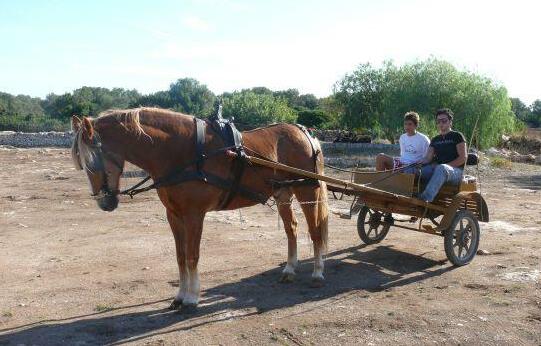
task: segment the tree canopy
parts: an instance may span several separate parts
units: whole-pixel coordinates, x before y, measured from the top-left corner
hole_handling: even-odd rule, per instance
[[[474,127],[479,130],[478,146],[487,147],[498,142],[502,133],[512,133],[520,127],[513,113],[506,89],[487,78],[471,72],[459,70],[449,63],[435,59],[398,66],[388,61],[380,68],[375,68],[368,64],[361,65],[351,73],[348,74],[335,85],[335,99],[341,109],[340,124],[344,127],[368,130],[377,136],[394,141],[402,131],[403,113],[413,110],[419,113],[421,117],[420,130],[430,135],[434,135],[436,130],[432,115],[439,108],[451,108],[455,114],[454,127],[470,138]]]
[[[287,103],[284,99],[275,97],[271,94],[263,93],[258,93],[248,90],[238,92],[234,92],[223,96],[223,116],[229,118],[234,117],[236,122],[242,126],[251,127],[269,124],[279,122],[287,122],[291,123],[296,121],[297,115],[295,111],[289,107]]]
[[[495,144],[503,133],[511,133],[521,128],[524,123],[534,126],[541,126],[541,100],[537,100],[529,107],[518,98],[509,98],[504,87],[481,75],[458,69],[449,63],[434,59],[398,66],[388,61],[378,68],[368,64],[362,64],[335,83],[333,94],[327,97],[319,98],[312,94],[301,94],[297,89],[273,90],[263,86],[215,95],[207,86],[192,78],[181,78],[170,84],[168,89],[144,95],[133,89],[92,87],[84,86],[69,93],[48,95],[43,99],[22,95],[16,96],[0,92],[0,130],[16,130],[29,131],[68,128],[68,119],[73,114],[95,116],[106,109],[145,106],[156,106],[207,118],[213,111],[217,98],[223,99],[224,117],[234,117],[239,124],[250,128],[276,122],[298,122],[310,127],[327,128],[340,128],[370,133],[373,137],[384,138],[394,141],[402,131],[402,115],[412,109],[421,115],[421,131],[433,136],[436,131],[433,115],[437,108],[450,107],[455,113],[454,127],[470,138],[474,127],[478,129],[479,138],[474,139],[479,145],[485,147]]]

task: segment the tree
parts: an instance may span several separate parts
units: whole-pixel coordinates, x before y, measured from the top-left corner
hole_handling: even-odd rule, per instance
[[[288,89],[286,90],[282,90],[271,92],[272,96],[279,98],[283,98],[291,108],[298,110],[307,109],[316,109],[319,105],[319,100],[315,95],[311,94],[303,94],[301,95],[297,89]]]
[[[368,64],[361,65],[355,70],[336,83],[334,97],[341,109],[340,122],[342,126],[357,129],[368,129],[375,135],[394,141],[402,131],[402,119],[404,113],[411,110],[417,111],[421,116],[421,130],[432,136],[436,133],[433,115],[436,109],[443,107],[451,108],[455,114],[454,127],[470,138],[475,127],[480,135],[477,143],[484,147],[496,144],[503,133],[515,132],[520,126],[513,113],[506,89],[487,78],[467,71],[460,71],[449,63],[435,59],[408,64],[399,67],[388,61],[380,68],[374,68]]]
[[[201,84],[197,80],[189,78],[178,79],[178,80],[170,85],[169,94],[171,104],[169,108],[185,113],[205,117],[211,114],[216,98],[216,96],[208,89],[206,85]]]
[[[308,127],[322,128],[326,127],[331,123],[332,119],[329,114],[324,111],[320,109],[315,110],[311,109],[306,109],[298,112],[297,122]]]
[[[73,106],[73,101],[71,93],[66,93],[62,95],[48,94],[45,99],[41,102],[46,114],[54,118],[67,119],[74,113]]]
[[[168,91],[160,91],[139,97],[136,101],[132,103],[131,107],[142,106],[146,106],[166,108],[184,113],[202,117],[206,117],[212,113],[216,97],[205,85],[192,78],[182,78],[171,84]]]
[[[511,107],[513,112],[517,118],[523,121],[530,117],[531,111],[519,98],[510,98],[511,103]]]
[[[87,116],[96,116],[100,113],[108,109],[115,108],[127,108],[142,96],[134,89],[130,90],[121,88],[116,88],[110,89],[98,87],[89,87],[85,86],[73,91],[73,93],[67,93],[60,95],[50,94],[46,96],[45,100],[41,101],[41,105],[47,114],[55,118],[64,119],[68,119],[71,115],[75,114]]]
[[[243,127],[250,127],[264,125],[279,122],[295,122],[296,118],[295,112],[289,107],[284,99],[278,98],[268,94],[258,94],[252,91],[242,91],[238,92],[234,92],[223,97],[223,117],[230,118],[234,117],[236,122]]]
[[[541,125],[541,99],[538,99],[534,101],[530,107],[531,112],[530,116],[526,121],[530,123],[531,126],[536,127],[540,127]]]
[[[298,97],[297,102],[295,106],[297,108],[305,108],[307,109],[314,110],[319,107],[319,102],[318,98],[314,95],[312,94],[303,94]]]

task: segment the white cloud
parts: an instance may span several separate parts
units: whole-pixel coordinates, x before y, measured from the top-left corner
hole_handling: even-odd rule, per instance
[[[201,32],[209,32],[213,31],[213,27],[208,22],[201,18],[197,16],[187,16],[182,19],[182,22],[183,26],[191,30]]]

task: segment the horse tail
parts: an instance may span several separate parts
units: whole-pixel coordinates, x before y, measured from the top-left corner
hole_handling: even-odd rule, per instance
[[[320,229],[321,238],[322,242],[323,252],[326,253],[328,248],[328,221],[329,217],[328,202],[328,195],[327,186],[325,182],[319,180],[319,187],[317,195],[318,217],[317,221]],[[314,142],[316,149],[316,156],[317,154],[315,171],[319,174],[324,174],[324,159],[320,143],[318,139],[314,137]]]
[[[319,184],[320,186],[318,190],[317,202],[318,208],[318,222],[322,243],[322,247],[323,253],[326,253],[328,248],[328,221],[329,215],[328,206],[327,187],[325,182],[320,181]]]

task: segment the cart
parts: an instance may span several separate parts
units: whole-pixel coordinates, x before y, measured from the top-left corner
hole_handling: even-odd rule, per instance
[[[466,265],[475,257],[479,245],[480,235],[479,222],[489,222],[489,214],[487,205],[480,193],[475,177],[465,176],[460,186],[445,185],[440,191],[434,202],[430,203],[412,197],[414,193],[424,190],[424,184],[413,174],[390,172],[366,172],[356,171],[352,182],[307,171],[264,159],[250,156],[248,159],[253,163],[296,174],[305,178],[315,179],[326,182],[329,190],[338,193],[354,196],[354,202],[351,207],[350,216],[358,213],[357,226],[358,235],[364,243],[369,245],[381,242],[385,238],[392,227],[405,229],[443,237],[446,256],[456,266]]]

